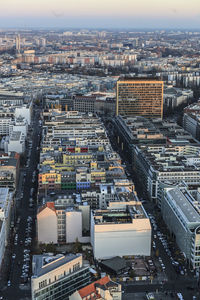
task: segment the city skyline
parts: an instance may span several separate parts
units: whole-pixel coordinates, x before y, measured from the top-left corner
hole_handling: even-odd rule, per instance
[[[77,0],[69,3],[63,0],[53,1],[44,0],[41,2],[37,1],[13,0],[1,1],[0,24],[0,28],[17,27],[67,27],[78,28],[82,27],[91,28],[173,28],[200,28],[200,6],[198,0],[193,0],[189,2],[184,0],[169,1],[161,3],[157,0],[138,2],[126,0],[123,3],[112,0],[98,2],[90,0]]]

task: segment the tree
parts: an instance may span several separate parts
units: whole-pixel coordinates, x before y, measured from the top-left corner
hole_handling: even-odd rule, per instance
[[[129,272],[129,276],[132,278],[136,277],[134,276],[136,275],[134,270],[132,270]]]
[[[38,107],[40,105],[40,101],[41,100],[37,99],[36,98],[35,103]]]
[[[76,242],[74,243],[73,252],[78,253],[82,251],[82,246],[78,239],[79,238],[76,238]]]
[[[46,245],[46,252],[55,253],[56,252],[56,248],[55,244],[51,243],[50,243]]]

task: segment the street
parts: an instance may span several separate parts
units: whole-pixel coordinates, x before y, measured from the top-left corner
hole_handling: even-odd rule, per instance
[[[197,278],[190,271],[187,267],[187,274],[181,275],[176,270],[172,263],[171,259],[172,259],[171,255],[167,255],[166,251],[163,245],[157,235],[160,229],[159,224],[155,224],[157,225],[156,231],[152,225],[152,240],[155,244],[155,246],[152,250],[152,255],[151,255],[154,260],[158,259],[156,252],[158,252],[161,259],[165,268],[164,271],[167,277],[167,281],[158,283],[157,279],[153,279],[152,283],[143,281],[139,283],[130,281],[129,283],[122,282],[124,292],[123,297],[125,299],[141,299],[133,297],[135,293],[148,292],[153,292],[155,293],[159,291],[168,293],[168,299],[172,299],[176,295],[173,293],[181,292],[183,296],[183,299],[189,300],[193,299],[193,295],[197,297],[196,299],[200,299],[199,289],[197,285]],[[113,149],[119,153],[125,164],[125,169],[130,174],[129,178],[133,180],[134,183],[138,183],[137,182],[136,174],[134,174],[130,164],[125,154],[121,150],[117,143],[113,133],[112,127],[107,126],[108,133]],[[148,214],[154,216],[157,209],[154,204],[148,200],[142,192],[142,189],[138,188],[137,184],[136,185],[136,190],[138,194],[139,199],[145,199],[143,206]],[[164,235],[166,232],[166,225],[165,227]]]
[[[32,250],[34,246],[36,233],[35,230],[35,221],[37,202],[36,204],[37,196],[37,176],[35,176],[35,180],[33,180],[33,173],[37,174],[37,167],[39,156],[39,152],[37,148],[39,144],[41,129],[39,126],[39,109],[35,109],[33,120],[33,132],[30,138],[29,143],[30,158],[29,159],[29,166],[20,170],[21,174],[18,187],[16,208],[17,220],[13,232],[13,244],[9,245],[12,247],[12,257],[10,257],[10,262],[7,281],[0,294],[5,299],[31,299],[30,281],[31,273],[31,260]],[[32,196],[34,200],[33,207],[30,207],[30,197],[31,189],[35,189]]]

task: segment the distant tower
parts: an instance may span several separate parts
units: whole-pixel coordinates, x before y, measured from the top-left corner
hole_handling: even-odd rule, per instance
[[[20,35],[18,34],[16,38],[16,53],[19,54],[20,54]]]
[[[46,40],[47,39],[43,38],[41,40],[41,46],[45,48],[46,46]]]

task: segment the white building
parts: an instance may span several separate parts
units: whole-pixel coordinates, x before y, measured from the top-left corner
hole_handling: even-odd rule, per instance
[[[57,216],[54,204],[55,203],[49,202],[45,205],[46,206],[39,209],[37,216],[37,226],[38,242],[45,243],[57,243],[58,239],[57,222]]]
[[[4,256],[5,248],[6,247],[9,234],[10,226],[10,218],[12,199],[12,193],[9,193],[9,189],[7,188],[0,188],[0,267]]]
[[[59,300],[68,299],[69,296],[79,289],[90,283],[89,268],[83,266],[82,254],[70,254],[66,256],[59,254],[55,256],[51,256],[47,254],[43,255],[34,255],[32,262],[32,273],[31,284],[32,300],[54,299]]]
[[[25,149],[25,138],[24,134],[20,131],[13,131],[11,134],[10,139],[9,137],[8,148],[4,150],[8,152],[16,152],[20,154],[20,153],[24,153]]]
[[[12,135],[10,134],[14,131],[19,131],[23,133],[25,137],[27,136],[28,128],[28,124],[25,118],[22,118],[20,117],[11,122],[10,126],[9,127],[9,134]]]
[[[15,116],[16,118],[21,117],[25,118],[29,126],[31,122],[32,108],[32,104],[30,105],[24,105],[20,107],[16,107],[15,110]]]
[[[80,241],[82,238],[82,212],[79,210],[74,210],[73,208],[71,209],[67,209],[66,212],[66,242],[68,243],[72,243],[76,242],[76,240]]]
[[[89,221],[90,211],[89,206],[85,205],[80,205],[77,207],[64,205],[64,204],[61,198],[58,198],[58,200],[54,202],[46,202],[46,204],[38,210],[37,217],[37,225],[38,243],[73,243],[77,241],[84,243],[90,242],[90,236],[83,236],[83,232],[85,229],[86,233],[89,229]],[[61,204],[56,202],[61,202]]]
[[[4,117],[0,118],[0,135],[9,135],[9,128],[12,121],[12,118],[9,118]]]
[[[171,233],[175,236],[176,242],[180,249],[185,255],[189,261],[191,266],[195,269],[200,269],[200,193],[197,191],[188,191],[186,187],[181,188],[177,187],[167,188],[164,191],[164,195],[161,204],[161,209],[164,220]]]
[[[104,259],[116,256],[139,255],[150,256],[151,252],[151,227],[150,222],[146,213],[140,202],[131,201],[133,202],[116,202],[110,203],[108,210],[96,210],[91,215],[91,243],[93,247],[93,251],[95,259]]]

